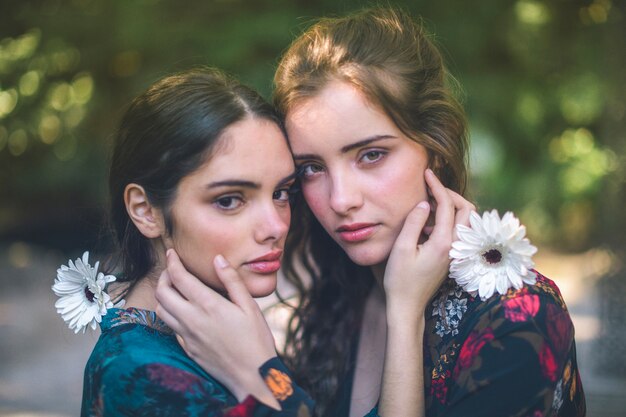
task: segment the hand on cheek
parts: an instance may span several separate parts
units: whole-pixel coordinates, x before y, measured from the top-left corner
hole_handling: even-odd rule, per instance
[[[204,284],[187,270],[174,250],[167,250],[167,268],[161,275],[156,294],[158,302],[157,313],[177,334],[177,339],[187,354],[203,368],[227,386],[239,400],[243,400],[248,394],[254,395],[262,401],[273,406],[277,404],[259,377],[258,370],[259,366],[276,355],[274,340],[260,309],[249,293],[241,278],[224,257],[220,255],[216,256],[213,266],[218,277],[228,294],[230,301]]]
[[[398,312],[397,317],[406,317],[407,312],[412,317],[422,315],[429,301],[439,288],[447,275],[450,261],[448,256],[452,241],[455,237],[454,230],[456,223],[467,222],[472,205],[456,193],[444,187],[434,173],[428,169],[425,173],[425,178],[433,203],[422,201],[408,215],[402,230],[393,246],[385,271],[384,283],[389,313]]]

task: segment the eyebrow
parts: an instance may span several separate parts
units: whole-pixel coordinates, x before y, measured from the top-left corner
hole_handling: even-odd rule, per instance
[[[232,180],[226,180],[214,182],[207,184],[206,188],[209,189],[221,187],[241,187],[255,189],[261,189],[261,184],[252,181],[240,180]],[[290,174],[279,181],[278,185],[282,185],[296,178],[297,174],[295,171]]]
[[[392,135],[375,135],[345,146],[340,149],[341,153],[346,153],[354,149],[362,147],[368,145],[373,142],[381,140],[393,139],[397,139],[397,137]],[[294,160],[305,159],[314,159],[318,157],[318,155],[312,154],[294,154],[293,156]]]

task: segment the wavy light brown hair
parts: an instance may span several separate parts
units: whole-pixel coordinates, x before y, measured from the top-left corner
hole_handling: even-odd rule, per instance
[[[322,18],[296,39],[282,57],[275,75],[274,103],[283,118],[298,104],[317,94],[332,81],[348,82],[362,92],[369,101],[383,111],[406,136],[426,147],[429,157],[429,165],[447,187],[464,195],[467,178],[467,126],[463,110],[453,94],[454,80],[446,70],[441,53],[421,23],[402,11],[389,8],[376,8],[364,10],[341,18]],[[287,352],[298,353],[290,358],[299,380],[317,400],[319,415],[330,415],[338,398],[342,379],[352,367],[354,342],[359,331],[364,303],[373,281],[369,268],[360,267],[352,262],[343,251],[325,232],[300,197],[294,206],[294,223],[286,245],[285,275],[298,288],[302,298],[291,322],[287,339]],[[297,263],[302,264],[311,278],[311,285],[304,285]]]

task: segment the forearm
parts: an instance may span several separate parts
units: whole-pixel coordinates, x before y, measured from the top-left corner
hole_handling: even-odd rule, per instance
[[[423,340],[425,322],[423,313],[415,317],[410,314],[387,310],[388,332],[380,400],[379,401],[379,415],[383,417],[404,416],[424,416]]]

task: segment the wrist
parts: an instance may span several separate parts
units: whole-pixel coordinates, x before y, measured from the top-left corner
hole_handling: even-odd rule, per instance
[[[232,363],[227,374],[213,371],[209,372],[224,385],[236,397],[239,402],[243,401],[247,396],[251,395],[258,400],[263,400],[259,397],[259,393],[264,394],[267,392],[263,389],[265,386],[263,380],[260,376],[258,370],[264,361],[262,360],[256,360],[254,361],[236,361]]]
[[[250,396],[254,397],[257,401],[275,409],[280,409],[278,403],[269,389],[261,375],[257,371],[239,378],[238,383],[229,388],[234,396],[237,398],[238,402],[243,402],[246,398]]]
[[[410,333],[423,330],[425,326],[425,309],[405,309],[398,307],[388,306],[386,312],[387,328],[392,331],[395,330],[399,331],[404,330]]]

